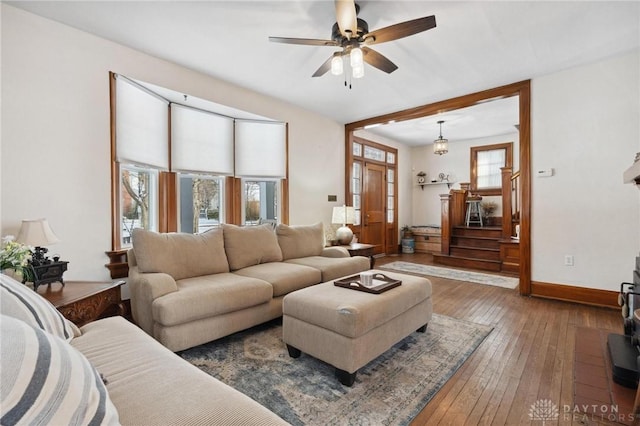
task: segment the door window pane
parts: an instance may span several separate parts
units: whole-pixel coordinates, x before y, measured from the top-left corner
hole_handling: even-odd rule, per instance
[[[220,225],[224,216],[222,200],[224,199],[223,194],[224,179],[220,177],[200,175],[179,174],[179,216],[180,232],[184,232],[198,234]]]
[[[390,152],[387,152],[387,163],[391,164],[395,164],[395,154]]]
[[[362,156],[362,145],[358,143],[354,142],[353,145],[353,155],[358,157]]]
[[[365,145],[364,148],[364,156],[365,158],[379,161],[385,161],[385,151]]]
[[[131,233],[134,228],[141,228],[149,230],[157,230],[158,204],[157,200],[158,186],[158,174],[156,170],[148,168],[143,168],[130,165],[121,165],[120,182],[120,203],[121,241],[122,247],[131,246]]]

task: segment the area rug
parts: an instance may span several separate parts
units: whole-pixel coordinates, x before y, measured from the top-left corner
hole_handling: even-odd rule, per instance
[[[409,273],[432,276],[454,280],[465,281],[513,289],[519,286],[519,279],[511,277],[467,271],[413,263],[400,261],[396,261],[381,266],[377,268]]]
[[[334,367],[305,354],[296,359],[290,358],[283,342],[281,321],[277,320],[179,353],[186,360],[211,375],[254,399],[293,425],[349,425],[354,424],[407,425],[420,411],[474,351],[491,331],[492,327],[434,314],[425,333],[414,332],[382,355],[358,371],[355,383],[351,388],[344,386],[336,379]]]

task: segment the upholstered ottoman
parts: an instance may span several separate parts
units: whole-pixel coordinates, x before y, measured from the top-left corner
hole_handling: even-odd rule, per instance
[[[335,286],[333,281],[323,283],[293,292],[283,298],[283,339],[287,346],[290,356],[298,358],[302,351],[336,367],[336,374],[341,383],[349,387],[354,383],[358,369],[364,366],[416,330],[424,332],[432,316],[431,283],[425,278],[383,271],[371,270],[402,281],[401,285],[379,294],[373,294],[346,288]]]

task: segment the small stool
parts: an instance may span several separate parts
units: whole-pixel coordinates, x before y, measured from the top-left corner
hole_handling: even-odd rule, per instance
[[[466,211],[466,226],[468,226],[472,223],[478,224],[482,227],[483,225],[481,209],[480,202],[481,204],[482,198],[480,197],[476,197],[472,198],[468,198],[466,202],[467,206]]]

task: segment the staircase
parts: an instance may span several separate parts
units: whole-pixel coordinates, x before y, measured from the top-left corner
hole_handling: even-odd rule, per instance
[[[502,227],[479,227],[453,226],[451,235],[450,254],[434,254],[434,263],[450,266],[463,267],[496,272],[501,271],[500,248],[500,241],[502,234]]]

